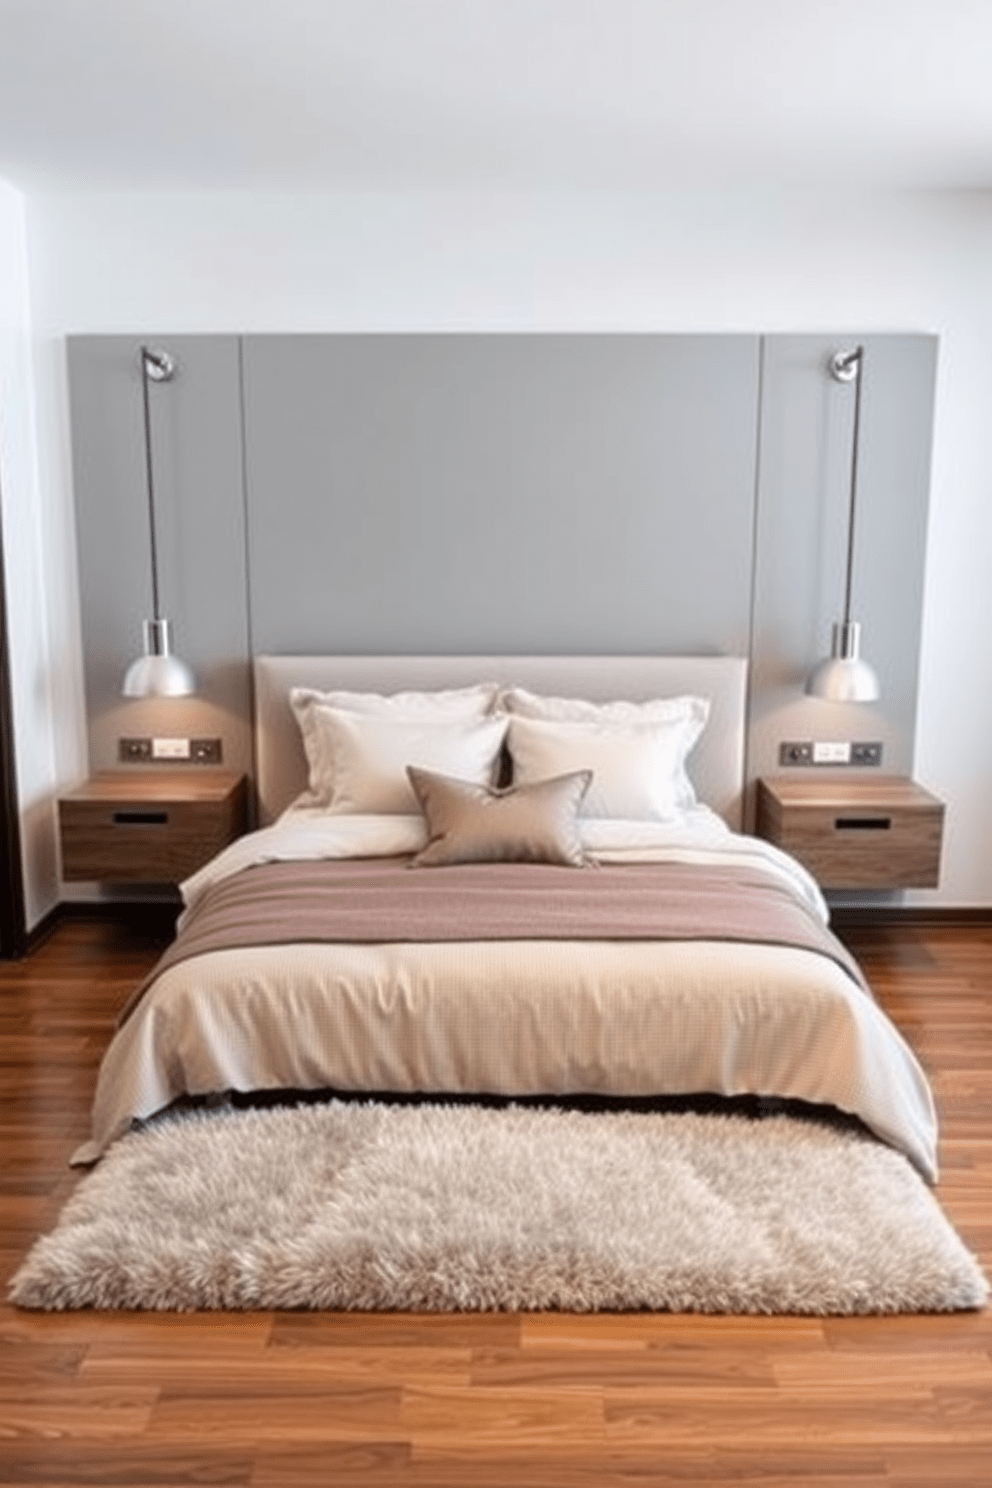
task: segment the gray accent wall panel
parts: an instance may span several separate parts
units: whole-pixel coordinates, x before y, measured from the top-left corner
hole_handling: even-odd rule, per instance
[[[391,334],[387,335],[251,336],[244,340],[246,462],[253,643],[257,652],[746,652],[748,635],[759,355],[757,336]]]
[[[74,336],[68,343],[79,580],[91,772],[116,766],[119,736],[154,735],[222,738],[226,766],[251,769],[250,694],[242,458],[242,428],[238,338],[229,336]],[[120,690],[126,664],[141,651],[141,621],[152,613],[148,517],[139,350],[142,341],[168,349],[180,363],[176,378],[168,384],[152,384],[150,399],[161,605],[174,627],[174,647],[196,670],[199,690],[195,698],[141,701],[123,699]]]
[[[749,654],[748,779],[777,771],[782,740],[881,739],[887,771],[912,773],[937,341],[928,335],[356,335],[156,336],[181,362],[177,382],[152,389],[162,600],[201,685],[196,699],[139,703],[122,700],[119,685],[151,608],[138,337],[71,337],[68,345],[82,619],[91,770],[110,767],[120,734],[220,735],[229,765],[251,769],[250,654]],[[853,611],[883,690],[878,704],[834,707],[804,697],[804,678],[829,647],[831,623],[842,616],[854,390],[828,377],[829,356],[860,341],[866,344]]]

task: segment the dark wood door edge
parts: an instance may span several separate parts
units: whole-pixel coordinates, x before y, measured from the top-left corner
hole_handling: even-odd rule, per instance
[[[0,959],[19,959],[27,950],[26,920],[21,855],[21,844],[9,661],[4,558],[2,535],[0,530]]]

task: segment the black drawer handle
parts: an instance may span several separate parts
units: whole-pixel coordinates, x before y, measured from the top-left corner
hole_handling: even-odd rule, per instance
[[[891,828],[891,817],[859,817],[855,818],[837,817],[834,824],[837,830],[887,830]]]
[[[168,821],[168,813],[164,811],[120,810],[113,813],[112,819],[115,825],[166,825]]]

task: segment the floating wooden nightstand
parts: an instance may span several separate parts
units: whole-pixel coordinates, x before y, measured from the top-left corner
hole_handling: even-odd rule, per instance
[[[179,883],[246,829],[247,819],[246,777],[224,770],[201,770],[191,767],[179,770],[141,769],[97,775],[58,800],[63,880]]]
[[[943,802],[907,777],[792,779],[780,776],[758,780],[757,833],[802,861],[825,889],[934,887],[938,885],[944,811]]]

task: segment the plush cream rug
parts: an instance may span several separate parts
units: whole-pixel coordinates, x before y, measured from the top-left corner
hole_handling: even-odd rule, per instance
[[[660,1310],[735,1313],[859,1314],[976,1308],[989,1296],[983,1275],[909,1161],[857,1128],[778,1115],[759,1121],[737,1115],[589,1113],[519,1108],[335,1102],[294,1107],[190,1114],[161,1120],[122,1139],[81,1183],[52,1234],[37,1243],[12,1283],[12,1301],[28,1308],[470,1310]]]

